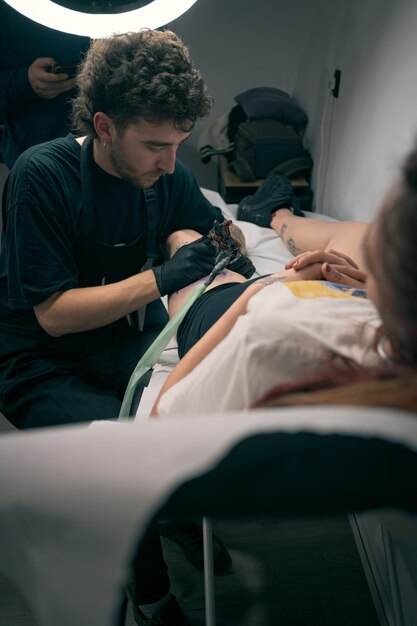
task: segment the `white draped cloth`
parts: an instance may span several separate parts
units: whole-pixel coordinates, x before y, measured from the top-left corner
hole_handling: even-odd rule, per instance
[[[121,588],[127,574],[129,562],[143,529],[179,485],[215,466],[237,443],[254,434],[275,432],[294,433],[305,430],[321,434],[344,433],[362,438],[375,436],[393,442],[398,442],[417,453],[417,430],[415,416],[394,410],[332,407],[308,407],[257,411],[193,418],[172,418],[128,423],[96,422],[87,427],[79,425],[5,434],[0,437],[0,567],[25,595],[39,626],[113,626]],[[280,483],[270,498],[280,498]]]

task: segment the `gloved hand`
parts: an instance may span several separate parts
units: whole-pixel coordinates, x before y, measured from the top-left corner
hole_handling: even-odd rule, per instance
[[[255,267],[250,259],[246,256],[240,253],[232,260],[231,260],[227,266],[227,268],[242,275],[246,278],[250,278],[255,271]]]
[[[155,276],[159,292],[163,296],[174,292],[194,282],[203,277],[208,276],[213,268],[218,249],[212,241],[206,237],[203,237],[178,249],[170,259],[161,265],[152,268]]]

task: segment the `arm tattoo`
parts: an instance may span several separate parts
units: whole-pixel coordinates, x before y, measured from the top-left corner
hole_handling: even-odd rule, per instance
[[[282,239],[284,243],[288,249],[292,254],[294,256],[295,256],[303,251],[295,245],[294,239],[290,236],[286,241],[285,238],[285,234],[289,224],[283,223],[278,234]]]
[[[288,277],[284,276],[279,276],[281,277],[270,275],[257,280],[256,283],[262,284],[264,285],[268,285],[279,282],[283,282],[288,280]]]
[[[291,237],[287,240],[286,245],[288,249],[294,257],[295,256],[303,251],[301,249],[296,246],[293,238]]]

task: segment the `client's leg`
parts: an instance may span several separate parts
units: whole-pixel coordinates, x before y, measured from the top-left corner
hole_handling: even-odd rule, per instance
[[[362,247],[362,240],[368,225],[363,222],[335,222],[295,216],[289,209],[280,209],[273,213],[270,226],[282,239],[287,248],[294,256],[307,251],[319,249],[328,250],[336,250],[345,254],[352,258],[360,268],[364,267],[364,261]]]
[[[169,255],[171,258],[179,248],[200,238],[201,234],[193,230],[184,229],[176,231],[169,236],[166,243]],[[169,316],[172,317],[182,306],[194,287],[198,284],[204,282],[205,278],[198,281],[170,295],[168,301],[168,306]],[[211,289],[222,283],[238,282],[239,283],[246,282],[247,279],[235,272],[226,269],[219,273],[219,274],[207,289]]]

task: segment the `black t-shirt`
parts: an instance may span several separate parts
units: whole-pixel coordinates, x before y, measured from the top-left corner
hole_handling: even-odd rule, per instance
[[[80,171],[80,146],[72,135],[30,148],[18,160],[8,180],[5,204],[5,225],[0,262],[0,328],[32,334],[41,331],[32,308],[56,292],[79,287],[79,270],[73,248],[79,235],[79,221],[82,214],[82,201]],[[143,192],[124,180],[113,177],[94,164],[92,171],[95,199],[93,216],[95,238],[110,245],[133,242],[143,228],[145,211]],[[156,229],[156,245],[162,245],[170,233],[181,228],[192,228],[205,235],[210,229],[214,219],[221,219],[220,211],[211,205],[202,194],[190,170],[177,160],[174,174],[162,177],[154,185],[158,200],[159,217]]]

